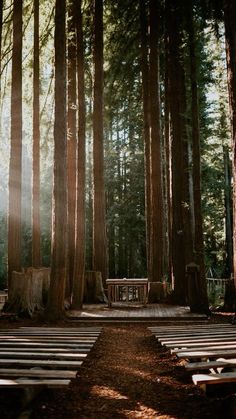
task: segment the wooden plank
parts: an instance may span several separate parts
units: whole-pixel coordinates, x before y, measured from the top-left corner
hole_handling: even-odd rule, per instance
[[[0,337],[3,336],[29,336],[27,337],[33,336],[31,337],[38,336],[43,336],[67,338],[77,338],[83,340],[83,339],[87,340],[86,339],[96,340],[99,336],[91,336],[81,335],[77,333],[54,333],[46,332],[48,333],[40,332],[31,333],[23,332],[13,332],[1,330],[0,333]]]
[[[202,359],[209,358],[220,358],[218,357],[230,358],[234,356],[236,356],[236,349],[232,349],[226,350],[228,349],[224,349],[220,350],[211,350],[207,351],[202,350],[192,351],[188,351],[176,353],[177,358],[185,359],[202,358]]]
[[[161,340],[161,344],[167,347],[173,347],[174,345],[178,346],[179,345],[193,346],[196,344],[197,346],[201,344],[210,343],[215,343],[230,342],[228,343],[236,342],[236,337],[234,336],[225,338],[220,336],[218,337],[210,337],[212,338],[206,337],[207,338],[182,339],[165,340]]]
[[[193,324],[175,325],[168,325],[154,326],[148,327],[149,330],[153,332],[165,331],[169,330],[173,331],[178,330],[183,330],[189,329],[191,330],[204,328],[205,329],[212,329],[223,328],[221,329],[230,328],[235,328],[235,325],[234,325],[227,323],[216,323],[212,324],[204,322],[200,323],[202,324],[191,323]]]
[[[0,354],[6,352],[10,352],[14,353],[25,352],[29,353],[34,352],[44,353],[46,354],[52,352],[50,353],[57,354],[63,353],[65,354],[69,353],[74,354],[81,354],[82,357],[87,355],[90,351],[90,349],[83,349],[83,350],[76,348],[75,349],[69,348],[68,349],[64,348],[60,348],[46,347],[42,348],[37,346],[38,347],[33,347],[31,346],[27,347],[20,345],[16,347],[7,346],[2,346],[0,342]]]
[[[236,359],[229,358],[231,359],[220,359],[212,361],[192,362],[187,362],[185,365],[186,370],[192,371],[195,370],[207,370],[219,368],[232,367],[236,366]]]
[[[226,372],[228,373],[204,374],[194,374],[192,377],[193,382],[195,385],[210,384],[218,384],[232,382],[236,382],[236,373],[234,372]]]
[[[99,327],[94,327],[90,326],[82,327],[81,326],[77,327],[56,327],[32,326],[22,326],[13,330],[53,330],[64,331],[64,330],[68,331],[87,332],[96,332],[100,333],[101,332],[103,328],[98,326]]]
[[[6,358],[4,359],[0,358],[0,365],[5,366],[12,366],[19,367],[17,366],[24,367],[30,367],[28,368],[39,367],[55,368],[59,369],[63,368],[72,370],[76,369],[76,370],[82,365],[83,361],[80,360],[76,361],[70,360],[71,361],[61,360],[42,360],[18,359],[14,358],[12,359]]]
[[[36,336],[24,335],[20,336],[14,335],[2,335],[4,336],[0,336],[0,340],[4,340],[2,339],[9,340],[24,340],[22,339],[33,341],[45,341],[45,342],[49,341],[54,342],[52,341],[59,342],[69,342],[85,344],[85,343],[89,344],[93,344],[92,345],[96,343],[97,339],[92,339],[90,338],[86,339],[82,339],[78,337],[66,337],[60,336],[62,337],[50,336]]]
[[[0,379],[0,387],[40,387],[57,388],[61,388],[69,385],[70,384],[70,380],[56,379],[50,379],[52,380],[46,379],[37,379],[39,380],[33,379],[19,379],[21,378],[13,380],[7,379]]]
[[[12,352],[4,351],[0,351],[0,357],[1,359],[5,358],[9,358],[16,357],[14,358],[41,359],[55,359],[55,360],[59,359],[70,360],[68,359],[75,360],[83,360],[87,357],[87,353],[66,353],[58,352],[60,353],[46,352],[45,353],[39,352],[28,352],[22,351]]]
[[[196,347],[191,347],[185,348],[187,347],[179,348],[172,348],[171,350],[171,354],[179,354],[182,352],[186,352],[186,349],[188,352],[202,350],[200,351],[224,350],[235,349],[236,351],[236,344],[228,345],[221,343],[221,345],[212,345]]]
[[[67,349],[75,350],[79,350],[81,352],[89,352],[93,346],[94,345],[80,344],[73,344],[69,343],[63,344],[64,343],[38,342],[16,341],[0,341],[0,349],[3,348],[8,348],[14,350],[13,348],[20,348],[18,347],[25,348],[55,348],[66,350]]]
[[[212,333],[207,332],[203,332],[201,333],[187,333],[168,335],[169,334],[161,335],[155,335],[158,341],[166,340],[175,339],[183,339],[192,338],[192,339],[196,338],[223,337],[234,337],[236,336],[236,332],[227,332],[229,333],[223,332],[225,333],[219,332],[210,332]]]
[[[20,377],[36,377],[41,378],[39,377],[48,378],[52,378],[71,379],[76,378],[77,374],[77,371],[61,370],[56,370],[36,369],[37,368],[31,369],[22,369],[0,368],[0,377],[9,377],[13,376]]]

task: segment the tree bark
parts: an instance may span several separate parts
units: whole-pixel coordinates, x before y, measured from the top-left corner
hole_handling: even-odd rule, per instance
[[[106,238],[105,207],[104,169],[103,142],[103,0],[94,0],[94,48],[93,52],[94,66],[94,97],[93,120],[93,182],[94,190],[93,213],[93,269],[101,272],[104,283],[107,277],[107,261]]]
[[[145,175],[145,207],[146,229],[146,245],[147,261],[147,265],[148,277],[150,270],[150,124],[149,93],[148,72],[149,74],[148,57],[148,51],[147,38],[148,28],[146,15],[145,0],[140,0],[139,4],[140,6],[140,19],[141,41],[141,61],[142,83],[143,105],[143,110],[144,124],[143,128],[144,138],[144,153]]]
[[[53,213],[52,236],[51,278],[50,282],[49,297],[47,307],[47,317],[51,320],[56,320],[62,318],[64,313],[64,303],[65,285],[66,263],[67,221],[67,187],[66,152],[67,148],[66,139],[66,60],[65,62],[66,52],[65,23],[65,0],[56,0],[55,19],[55,110],[54,133],[54,168],[53,191]]]
[[[33,76],[33,168],[32,191],[32,265],[38,268],[41,264],[40,237],[40,128],[39,124],[40,102],[40,90],[39,67],[39,0],[34,0],[34,53]]]
[[[201,189],[201,164],[200,141],[199,110],[197,79],[197,69],[195,39],[194,24],[192,8],[192,1],[188,7],[188,22],[189,42],[190,64],[191,95],[191,108],[192,130],[192,140],[193,162],[193,187],[194,209],[194,259],[200,270],[199,274],[200,286],[199,285],[200,293],[198,297],[198,302],[199,306],[202,306],[203,310],[207,310],[208,306],[207,286],[205,274],[203,227]]]
[[[149,72],[150,116],[151,135],[150,136],[150,196],[151,194],[150,214],[150,275],[149,279],[151,282],[156,281],[161,281],[163,273],[163,205],[162,182],[161,151],[160,97],[159,74],[159,59],[158,55],[159,29],[158,25],[159,21],[158,14],[158,8],[155,0],[150,0],[150,65]]]
[[[232,210],[231,187],[231,171],[229,154],[229,150],[227,146],[223,146],[224,159],[225,185],[224,189],[225,213],[225,226],[226,226],[225,230],[226,252],[226,278],[230,278],[233,271],[233,258],[232,239],[233,235],[232,230]]]
[[[8,227],[8,279],[9,299],[11,299],[11,275],[13,271],[19,271],[21,268],[21,205],[22,175],[22,0],[14,0],[13,7],[13,44],[12,67],[12,79],[11,102],[11,146],[10,155],[9,178],[9,204]]]
[[[183,202],[184,202],[183,192],[185,188],[183,166],[184,168],[183,149],[183,124],[182,103],[181,103],[183,92],[183,80],[181,77],[182,72],[180,60],[180,50],[181,44],[179,22],[179,11],[173,0],[168,0],[166,3],[167,29],[167,34],[169,57],[169,83],[171,127],[172,147],[172,213],[173,217],[172,228],[172,251],[173,265],[174,287],[175,300],[180,304],[185,304],[187,301],[187,288],[185,278],[185,266],[186,262],[184,228]]]
[[[78,137],[77,160],[76,192],[76,208],[75,253],[73,284],[73,289],[72,308],[81,308],[83,303],[84,285],[85,257],[85,99],[84,76],[84,66],[83,37],[81,5],[81,0],[77,0],[77,19],[76,23],[77,43],[78,91]]]
[[[66,292],[66,297],[71,298],[73,286],[73,275],[75,259],[75,228],[76,210],[75,212],[76,204],[76,162],[77,154],[76,111],[77,100],[76,89],[76,23],[77,1],[74,0],[69,3],[68,16],[68,30],[69,34],[68,45],[68,100],[67,123],[67,143],[68,163],[67,167],[68,175],[67,173],[68,191],[68,256]]]
[[[232,160],[233,186],[233,266],[234,288],[236,289],[236,33],[235,29],[236,9],[236,5],[234,0],[224,0],[224,14],[225,28],[226,50],[228,81],[229,98],[230,110],[231,124],[232,146],[233,157]],[[236,294],[234,299],[236,300]]]

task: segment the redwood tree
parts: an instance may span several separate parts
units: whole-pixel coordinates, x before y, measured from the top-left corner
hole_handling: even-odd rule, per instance
[[[201,161],[200,138],[199,109],[198,89],[197,68],[195,33],[193,13],[193,6],[192,1],[188,3],[187,12],[187,26],[189,38],[190,73],[191,91],[191,117],[192,127],[191,131],[192,139],[193,169],[193,186],[194,216],[194,235],[193,239],[194,247],[194,260],[199,267],[200,273],[199,277],[200,281],[199,288],[199,310],[201,305],[206,309],[208,306],[208,302],[206,281],[205,272],[204,252],[203,229],[203,223],[201,199]]]
[[[66,153],[67,149],[66,134],[66,47],[65,24],[65,15],[66,9],[65,0],[56,0],[55,17],[55,37],[54,41],[55,45],[55,109],[54,132],[54,166],[53,189],[53,208],[52,231],[51,277],[47,310],[47,314],[48,318],[55,320],[63,317],[64,307],[65,281],[66,268],[67,208],[67,188]]]
[[[37,267],[41,266],[40,243],[40,128],[39,123],[40,103],[40,96],[39,61],[39,0],[34,0],[34,51],[33,74],[33,168],[32,191],[32,266]]]
[[[83,31],[83,23],[81,9],[81,0],[76,0],[77,6],[76,32],[77,36],[77,59],[78,95],[78,136],[77,159],[76,190],[76,218],[75,241],[75,254],[73,280],[73,295],[72,304],[73,308],[81,308],[83,301],[84,282],[85,260],[85,100],[84,77],[84,54]]]
[[[94,0],[94,47],[93,51],[94,67],[94,85],[93,89],[94,95],[93,120],[93,196],[93,269],[102,273],[103,282],[105,282],[107,275],[107,261],[106,238],[105,205],[104,171],[104,158],[103,135],[103,0]]]
[[[72,291],[74,265],[75,261],[75,218],[76,184],[76,148],[77,144],[76,121],[76,106],[77,102],[76,93],[76,18],[75,16],[77,7],[77,1],[74,0],[69,2],[69,8],[68,31],[69,35],[68,44],[68,108],[67,119],[68,123],[67,130],[67,139],[68,163],[67,167],[68,173],[68,269],[67,294],[70,295]]]
[[[232,162],[233,184],[233,262],[234,282],[234,286],[236,289],[236,31],[235,27],[236,11],[236,5],[234,0],[224,0],[224,16],[225,26],[226,48],[227,67],[228,77],[229,102],[230,104],[231,127],[232,139],[232,145],[233,155]]]
[[[22,0],[14,0],[13,7],[13,41],[12,64],[12,77],[11,100],[11,146],[10,155],[9,178],[9,204],[8,227],[8,284],[10,294],[11,292],[11,279],[12,271],[19,271],[21,268],[21,204],[22,174]]]
[[[160,24],[157,4],[155,0],[150,0],[150,57],[149,80],[150,108],[150,194],[151,198],[150,205],[150,281],[161,281],[163,273],[163,206],[162,183],[161,153],[161,149],[160,102],[159,69],[159,62],[158,51]]]
[[[150,270],[150,122],[149,89],[148,75],[149,71],[148,58],[148,44],[147,40],[148,32],[148,26],[146,14],[145,0],[140,0],[139,4],[140,6],[140,24],[141,46],[141,61],[142,83],[143,105],[143,109],[144,125],[143,129],[144,133],[144,151],[145,173],[145,205],[146,227],[146,238],[147,260],[147,270],[149,276]]]
[[[169,69],[168,73],[169,77],[169,96],[171,124],[172,150],[172,212],[173,216],[172,229],[172,247],[173,269],[175,292],[175,298],[178,303],[186,303],[187,296],[187,292],[185,280],[185,263],[186,265],[185,251],[184,222],[183,203],[184,202],[183,193],[185,189],[184,179],[183,130],[183,116],[182,112],[183,94],[183,82],[180,52],[181,48],[180,30],[179,23],[179,9],[173,0],[166,1],[167,33],[167,37],[169,57]]]

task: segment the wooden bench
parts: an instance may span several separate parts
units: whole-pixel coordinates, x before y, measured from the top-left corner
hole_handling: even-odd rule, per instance
[[[222,384],[231,383],[236,383],[236,372],[226,372],[226,373],[206,374],[193,374],[192,379],[194,384],[199,386],[205,391],[207,391],[207,386],[212,385]]]
[[[223,371],[227,368],[232,369],[236,368],[236,329],[234,325],[216,324],[211,325],[184,327],[153,327],[148,329],[155,335],[159,343],[169,349],[171,353],[176,355],[180,359],[186,360],[185,367],[187,371],[199,371],[203,370],[211,372],[207,374],[194,374],[192,377],[194,384],[201,386],[205,391],[212,384],[227,384],[236,382],[236,371]]]
[[[213,372],[219,372],[226,368],[236,368],[236,359],[232,358],[227,359],[221,358],[216,360],[211,361],[191,362],[187,362],[185,365],[186,370],[191,371],[209,370]]]
[[[44,328],[24,327],[15,329],[4,329],[0,330],[0,388],[3,387],[57,387],[68,386],[72,378],[75,378],[78,370],[99,336],[102,329],[89,327],[85,328]]]

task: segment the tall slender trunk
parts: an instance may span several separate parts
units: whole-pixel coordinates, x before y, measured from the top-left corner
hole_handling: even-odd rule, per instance
[[[146,230],[146,243],[147,263],[147,267],[148,275],[149,277],[150,265],[150,251],[149,253],[150,245],[150,120],[149,97],[149,93],[148,74],[149,70],[148,61],[148,53],[147,36],[148,28],[146,16],[145,0],[140,0],[139,4],[140,6],[140,19],[141,41],[141,60],[142,82],[143,106],[144,125],[143,129],[144,133],[144,153],[145,175],[145,208]]]
[[[232,238],[233,234],[232,233],[232,211],[231,188],[231,174],[229,154],[229,150],[227,146],[224,146],[223,149],[224,158],[225,188],[224,194],[225,196],[225,230],[226,252],[226,277],[230,278],[233,268],[233,259]]]
[[[187,297],[187,293],[185,279],[185,251],[184,228],[183,203],[184,179],[183,166],[184,168],[183,151],[183,128],[181,99],[181,95],[183,95],[181,79],[180,47],[181,43],[179,30],[178,11],[173,0],[168,0],[166,3],[167,29],[167,36],[169,56],[169,83],[170,105],[171,126],[172,148],[172,207],[173,211],[172,238],[172,248],[173,266],[174,286],[176,302],[181,303],[186,303]]]
[[[235,29],[236,13],[236,5],[234,0],[224,0],[224,13],[225,27],[226,47],[227,68],[228,78],[229,99],[230,107],[231,125],[232,141],[232,147],[233,155],[232,162],[233,184],[233,266],[234,286],[236,289],[236,33]]]
[[[190,64],[191,95],[191,108],[192,130],[192,140],[193,162],[193,187],[194,209],[194,258],[196,263],[200,269],[200,280],[199,289],[200,287],[199,303],[204,305],[206,310],[208,304],[207,287],[205,273],[204,251],[203,228],[201,189],[201,162],[200,139],[199,110],[197,74],[197,70],[196,53],[194,24],[192,7],[192,2],[190,2],[188,9],[188,22],[189,42]]]
[[[21,201],[22,179],[22,0],[14,0],[13,9],[13,43],[12,66],[12,78],[11,101],[11,146],[10,155],[9,178],[9,204],[8,227],[8,284],[10,296],[11,296],[11,276],[13,270],[19,271],[21,268]]]
[[[165,30],[165,106],[164,133],[165,155],[165,179],[166,197],[165,195],[166,203],[166,209],[165,213],[166,219],[166,265],[167,277],[172,284],[173,275],[172,264],[172,208],[171,183],[171,156],[172,152],[171,147],[170,117],[170,104],[169,81],[169,56],[167,44],[167,34]]]
[[[150,116],[150,126],[151,130],[150,141],[150,190],[151,194],[150,217],[150,281],[161,281],[163,273],[163,206],[162,183],[161,150],[160,104],[159,69],[158,44],[159,44],[159,23],[158,8],[155,0],[150,0],[150,66],[149,70]]]
[[[66,164],[67,160],[66,123],[66,50],[65,23],[65,15],[66,9],[65,4],[65,0],[56,0],[55,19],[55,109],[54,132],[54,168],[53,191],[53,209],[52,234],[51,277],[47,310],[48,319],[56,320],[63,317],[64,311],[65,277],[66,273],[67,211],[67,175]]]
[[[33,168],[32,191],[32,265],[38,268],[41,264],[40,237],[40,128],[39,124],[40,102],[40,90],[39,67],[39,0],[34,0],[34,53],[33,76]]]
[[[76,24],[77,40],[77,50],[78,82],[78,139],[77,162],[76,191],[76,230],[74,271],[73,282],[73,293],[72,306],[75,308],[81,308],[83,303],[84,283],[85,261],[85,99],[84,76],[84,56],[83,33],[83,25],[81,9],[81,0],[77,0],[77,20]]]
[[[2,32],[3,16],[3,0],[0,0],[0,75],[1,73],[1,65],[2,49]]]
[[[93,121],[93,181],[94,191],[93,214],[93,269],[101,272],[104,284],[107,277],[107,260],[106,237],[105,208],[104,168],[103,125],[103,0],[94,0],[95,9],[94,10],[94,98]]]
[[[72,293],[73,283],[73,276],[75,257],[75,221],[76,191],[76,149],[77,145],[76,120],[76,106],[77,102],[76,91],[76,20],[75,16],[77,8],[77,1],[74,0],[69,3],[68,18],[68,30],[69,34],[68,45],[68,82],[67,125],[67,144],[68,162],[67,169],[68,173],[67,177],[68,187],[68,249],[67,274],[68,276],[66,290],[67,297],[70,297]]]

